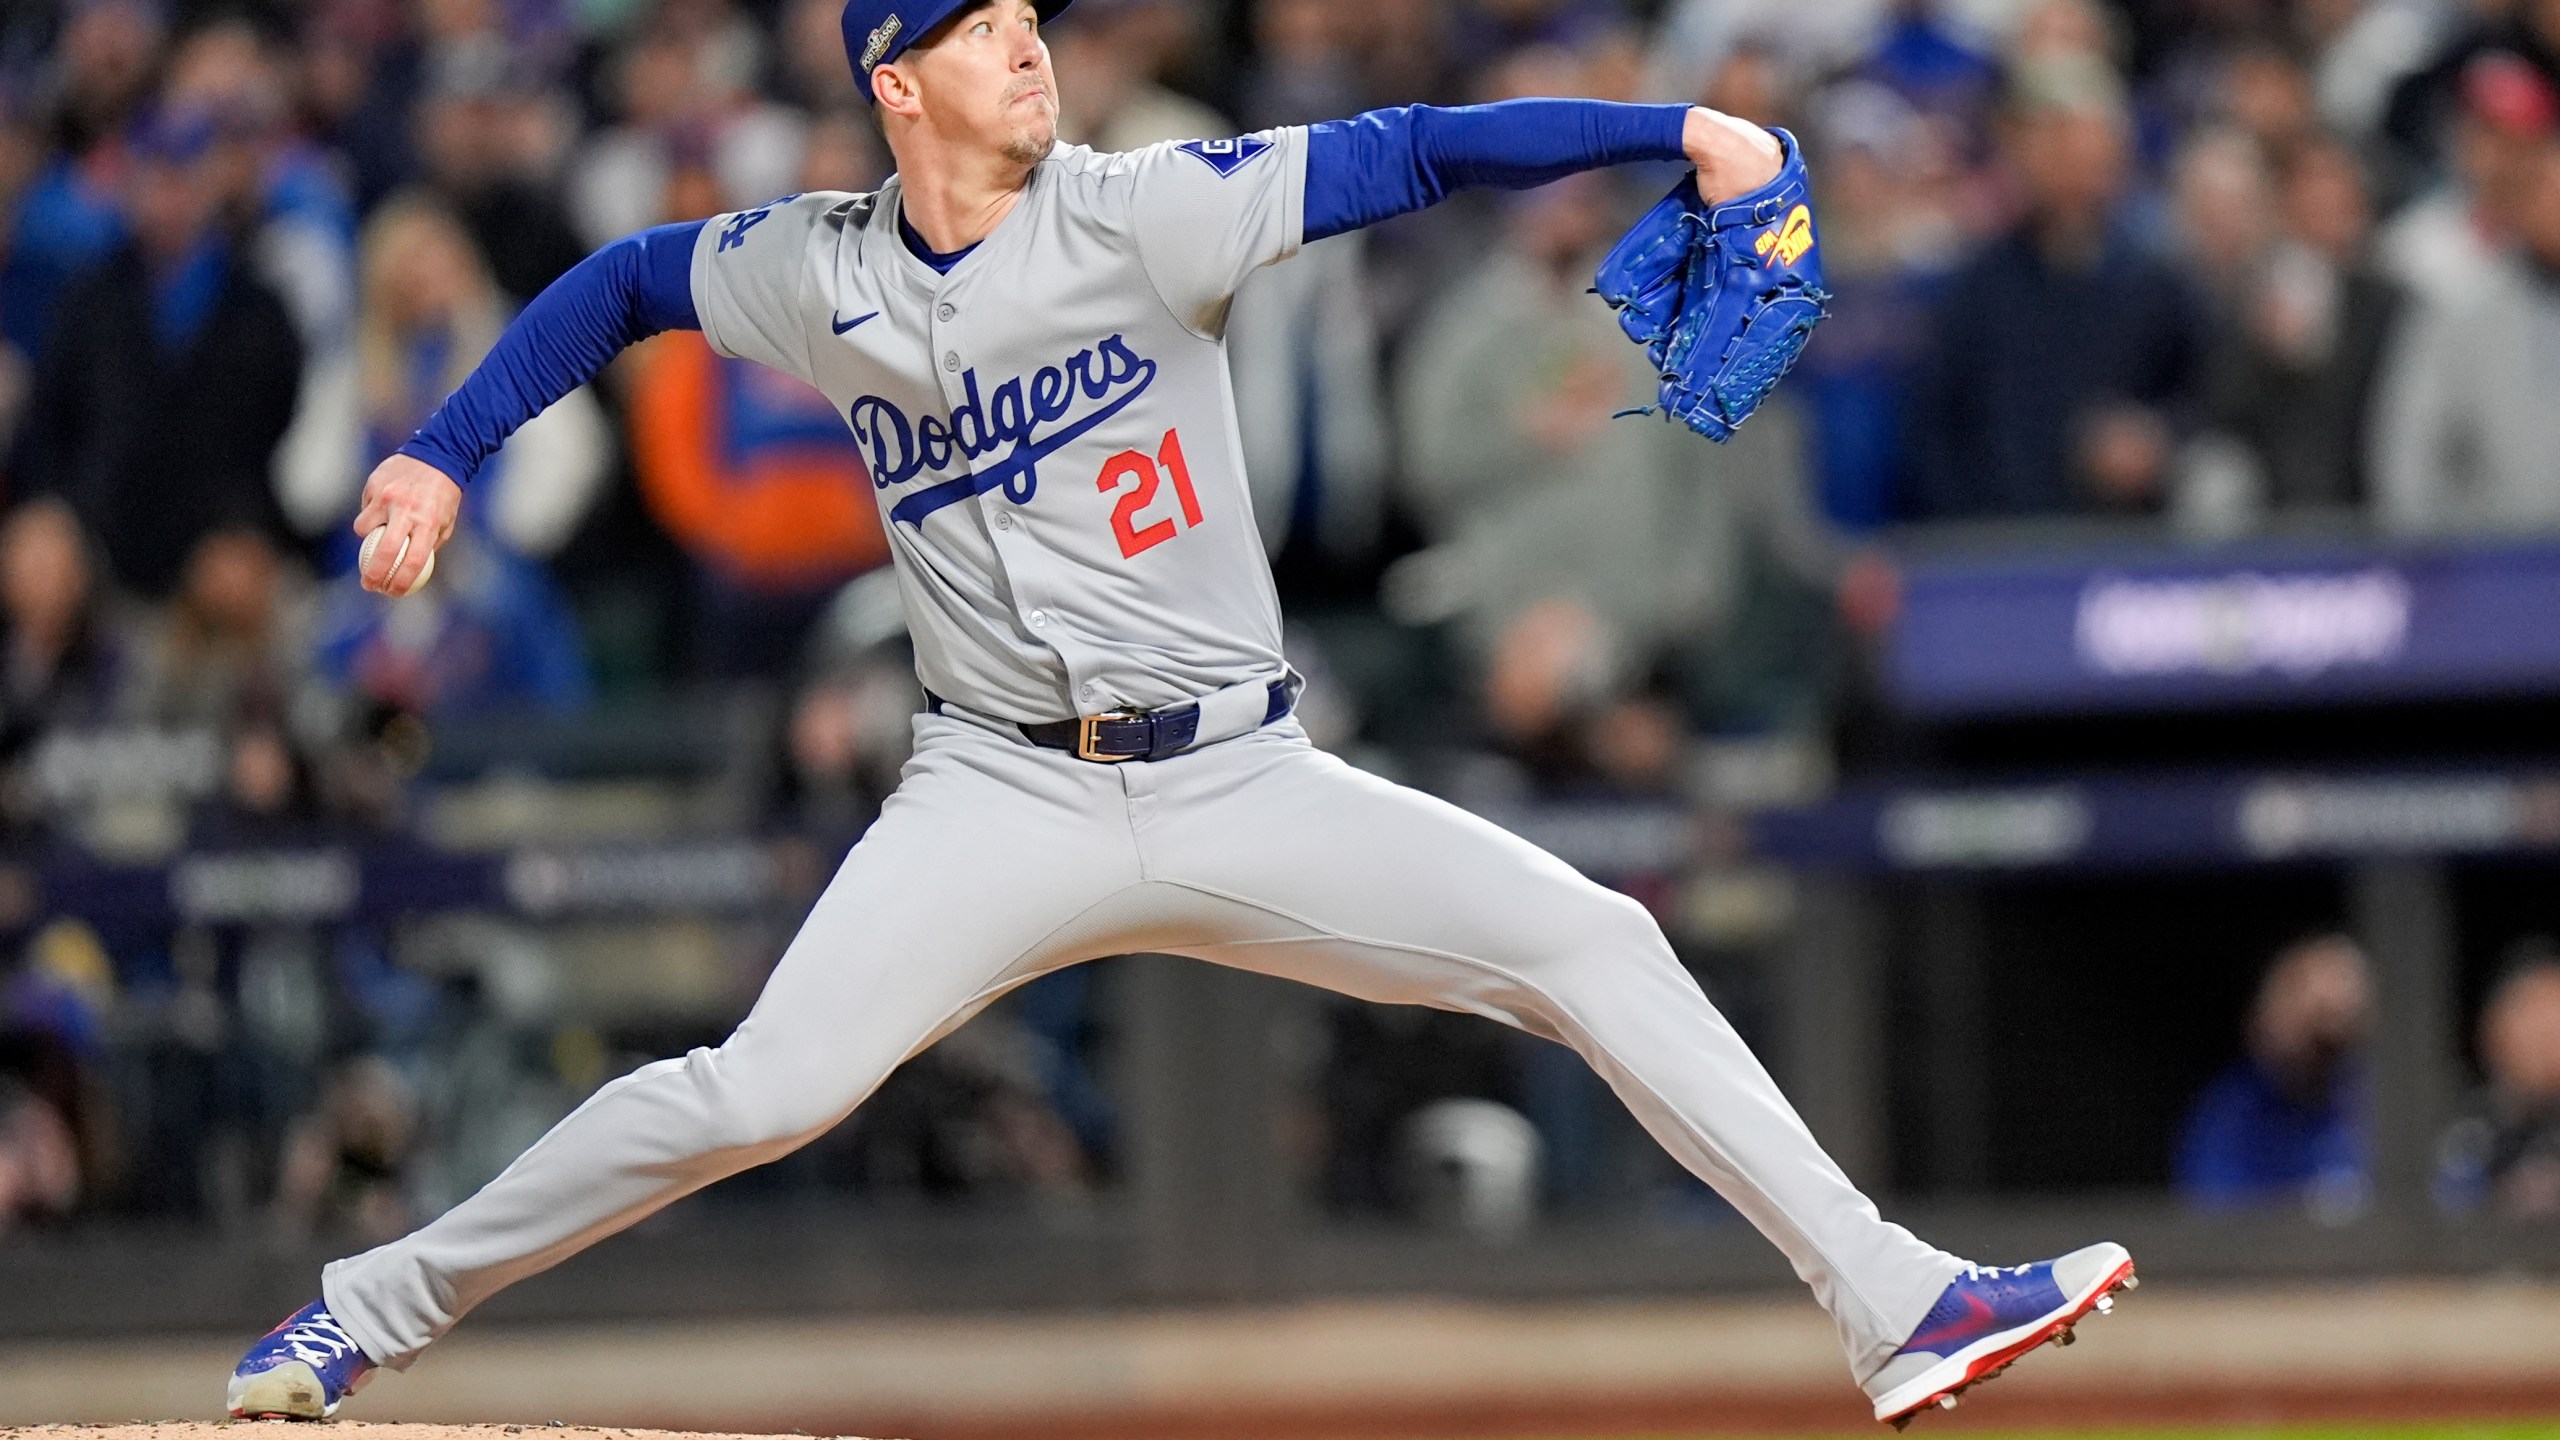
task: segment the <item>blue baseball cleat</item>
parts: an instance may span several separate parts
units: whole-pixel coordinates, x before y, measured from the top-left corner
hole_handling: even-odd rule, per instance
[[[1903,1429],[1921,1411],[1933,1406],[1952,1409],[1960,1392],[1999,1373],[2041,1343],[2071,1344],[2073,1326],[2087,1314],[2111,1310],[2113,1293],[2137,1285],[2130,1254],[2120,1245],[2102,1242],[2049,1261],[2008,1268],[1971,1267],[1954,1279],[1900,1350],[1865,1384],[1877,1419]]]
[[[228,1386],[228,1411],[234,1418],[316,1420],[331,1417],[341,1402],[367,1380],[376,1366],[320,1300],[303,1307],[253,1345],[235,1369]]]

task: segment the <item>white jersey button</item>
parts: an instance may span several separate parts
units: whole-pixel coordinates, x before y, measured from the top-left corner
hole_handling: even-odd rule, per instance
[[[1013,528],[1014,521],[1012,515],[1008,512],[1000,512],[996,517],[994,523],[996,528],[1007,530]]]
[[[956,314],[956,307],[948,303],[942,303],[937,310],[937,318],[944,321],[952,320]]]
[[[946,371],[956,373],[961,369],[961,358],[954,352],[948,352],[943,358],[943,367]]]
[[[1044,610],[1034,609],[1027,618],[1030,624],[1035,628],[1045,627],[1048,618]]]

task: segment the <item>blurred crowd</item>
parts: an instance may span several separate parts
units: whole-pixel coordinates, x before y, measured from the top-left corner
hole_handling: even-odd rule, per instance
[[[2176,1185],[2188,1202],[2212,1210],[2298,1206],[2328,1224],[2359,1218],[2372,1203],[2373,1100],[2365,1055],[2377,1022],[2373,982],[2365,954],[2346,936],[2324,932],[2289,946],[2268,965],[2246,1019],[2244,1052],[2199,1095],[2180,1136],[2175,1168]],[[2438,1205],[2449,1214],[2491,1213],[2522,1219],[2560,1219],[2560,949],[2547,937],[2533,935],[2508,947],[2480,1008],[2473,1048],[2483,1080],[2436,1143],[2433,1184]]]
[[[1554,94],[1705,103],[1795,132],[1813,159],[1834,309],[1797,373],[1730,447],[1625,413],[1651,399],[1647,367],[1585,290],[1596,256],[1673,173],[1600,174],[1451,204],[1318,245],[1252,279],[1234,305],[1229,340],[1250,479],[1320,741],[1474,803],[1595,797],[1710,805],[1820,777],[1824,766],[1713,763],[1736,753],[1818,754],[1856,696],[1862,645],[1893,611],[1888,541],[1913,526],[2076,520],[2212,537],[2311,523],[2422,536],[2560,525],[2560,2],[2516,0],[1082,0],[1050,30],[1069,139],[1109,149],[1343,116],[1371,106]],[[439,804],[432,758],[477,732],[609,771],[592,717],[680,714],[679,697],[744,696],[717,743],[758,757],[650,817],[853,835],[894,780],[914,704],[876,510],[845,429],[819,394],[676,333],[648,343],[526,428],[480,478],[433,585],[396,604],[359,590],[347,526],[364,473],[423,420],[529,298],[595,247],[635,228],[882,178],[889,159],[843,61],[835,0],[70,0],[0,7],[0,821],[12,853],[150,862],[196,847],[399,836],[505,842],[504,804]],[[321,1215],[375,1230],[436,1203],[657,1033],[612,1037],[490,975],[440,930],[122,935],[12,912],[0,1049],[0,1223],[97,1198],[180,1213]],[[1093,1011],[1081,990],[1026,1000],[845,1154],[805,1163],[849,1182],[1077,1190],[1108,1164],[1108,1116],[1089,1071]],[[2179,1166],[2203,1198],[2301,1186],[2356,1204],[2361,963],[2331,939],[2290,954],[2271,976],[2245,1064],[2205,1098]],[[2481,1112],[2446,1143],[2447,1204],[2550,1205],[2554,974],[2525,964],[2489,1007]],[[1340,1122],[1326,1182],[1349,1205],[1393,1203],[1400,1155],[1434,1103],[1557,1094],[1508,1052],[1422,1074],[1349,1019],[1331,1040],[1336,1092],[1396,1098]],[[1517,1156],[1500,1120],[1433,1112],[1441,1134]],[[748,972],[697,1008],[704,1028],[753,985]],[[496,1101],[461,1077],[514,1075]]]

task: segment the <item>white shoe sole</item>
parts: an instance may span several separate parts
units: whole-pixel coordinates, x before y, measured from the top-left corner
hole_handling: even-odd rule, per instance
[[[2059,1346],[2073,1344],[2073,1327],[2090,1313],[2110,1310],[2112,1294],[2138,1285],[2130,1255],[2117,1246],[2117,1259],[2082,1290],[2066,1298],[2066,1303],[2027,1324],[1984,1337],[1874,1400],[1876,1420],[1904,1429],[1921,1412],[1933,1406],[1953,1409],[1958,1395],[1973,1385],[1994,1377],[2038,1346],[2049,1343]]]
[[[235,1419],[318,1420],[329,1418],[338,1406],[327,1401],[325,1388],[311,1366],[299,1360],[291,1360],[249,1376],[233,1375],[228,1388],[228,1411]]]

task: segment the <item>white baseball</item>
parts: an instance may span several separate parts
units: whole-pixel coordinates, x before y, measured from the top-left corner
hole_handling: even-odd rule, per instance
[[[365,538],[360,547],[358,565],[360,573],[371,571],[373,558],[389,528],[385,525],[376,529]],[[413,593],[424,585],[434,572],[435,556],[430,552],[421,570],[406,593]],[[391,567],[395,572],[410,545],[405,535],[398,553],[393,560]]]

